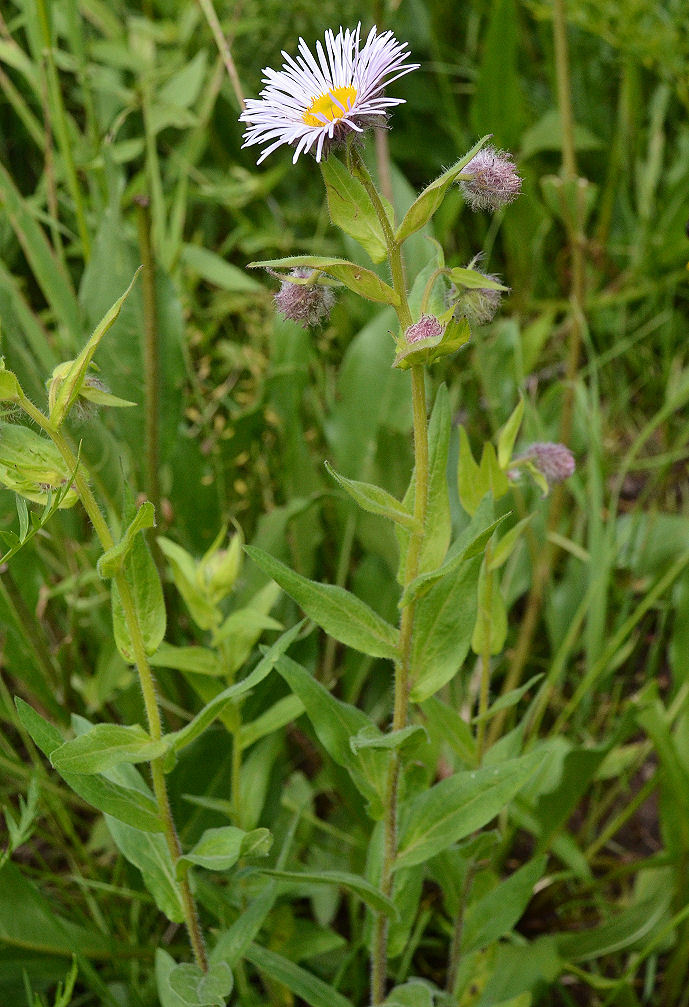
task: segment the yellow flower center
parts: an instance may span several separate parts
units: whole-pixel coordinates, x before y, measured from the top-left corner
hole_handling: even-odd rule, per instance
[[[308,126],[319,127],[324,125],[324,117],[328,122],[340,118],[345,114],[343,108],[348,111],[352,106],[357,96],[357,90],[352,86],[343,86],[334,88],[322,95],[313,99],[309,109],[303,113],[302,119]]]

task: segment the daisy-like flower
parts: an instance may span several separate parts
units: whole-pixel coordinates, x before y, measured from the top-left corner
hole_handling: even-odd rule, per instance
[[[379,34],[375,25],[360,48],[360,22],[355,30],[341,28],[336,36],[331,29],[325,32],[325,49],[319,40],[316,44],[316,59],[303,39],[299,39],[299,54],[295,59],[283,51],[284,63],[281,71],[265,68],[263,82],[265,86],[257,100],[248,99],[239,120],[247,124],[243,147],[259,144],[268,144],[258,159],[258,165],[274,150],[285,143],[294,146],[294,164],[301,153],[314,151],[317,162],[351,132],[361,133],[370,126],[384,123],[390,107],[403,103],[403,99],[386,98],[383,91],[388,84],[419,66],[405,61],[409,56],[405,43],[398,42],[390,30]]]

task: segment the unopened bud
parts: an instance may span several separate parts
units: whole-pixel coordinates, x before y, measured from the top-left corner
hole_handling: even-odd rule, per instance
[[[243,536],[238,533],[231,540],[227,548],[220,549],[216,547],[217,540],[199,563],[196,574],[197,580],[212,603],[216,605],[232,591],[241,571],[242,557]]]
[[[492,147],[487,147],[478,152],[462,171],[459,185],[466,201],[473,210],[487,210],[494,211],[514,201],[521,194],[522,180],[517,172],[511,153],[504,151],[499,151]]]
[[[455,303],[455,318],[465,317],[470,325],[477,326],[486,325],[492,321],[500,306],[504,291],[495,289],[491,287],[479,288],[466,288],[459,290],[453,286],[450,292],[450,303]],[[479,273],[486,280],[501,284],[501,278],[495,274]],[[474,268],[473,262],[469,268]]]
[[[297,284],[284,280],[274,298],[277,309],[284,317],[298,324],[303,328],[313,327],[321,324],[328,319],[335,302],[335,294],[330,288],[317,283]],[[308,279],[314,271],[299,266],[291,271],[292,276],[299,279]]]
[[[540,471],[545,478],[549,486],[562,482],[571,476],[575,470],[575,459],[571,451],[564,444],[551,442],[537,442],[528,446],[518,459],[529,461]]]

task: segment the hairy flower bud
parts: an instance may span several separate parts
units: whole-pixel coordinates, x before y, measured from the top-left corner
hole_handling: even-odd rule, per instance
[[[511,154],[505,151],[499,151],[492,147],[487,147],[478,152],[465,167],[459,184],[464,197],[472,210],[487,210],[494,211],[514,201],[520,195],[522,183]]]
[[[571,476],[575,470],[575,459],[571,451],[564,444],[551,442],[535,442],[527,447],[525,451],[518,457],[522,460],[530,461],[544,476],[549,486],[562,482]]]
[[[419,321],[408,327],[405,333],[406,342],[411,344],[431,339],[435,339],[443,333],[443,327],[437,318],[431,315],[422,315]]]
[[[470,325],[477,326],[486,325],[492,321],[500,306],[504,291],[495,289],[491,287],[458,289],[453,285],[450,290],[449,303],[455,305],[455,316],[458,320],[463,316]],[[501,278],[495,274],[479,273],[485,280],[501,284]],[[476,259],[467,267],[473,269]]]
[[[284,279],[279,290],[273,297],[278,311],[286,318],[305,328],[316,326],[327,320],[335,302],[335,296],[331,288],[316,283],[296,284]],[[310,269],[299,267],[292,270],[290,275],[299,279],[308,279],[314,272]]]

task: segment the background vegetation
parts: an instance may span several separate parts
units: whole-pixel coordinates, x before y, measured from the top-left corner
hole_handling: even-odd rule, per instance
[[[406,0],[396,3],[242,0],[216,8],[245,95],[258,93],[262,69],[329,26],[376,23],[406,40],[422,68],[395,85],[407,103],[395,110],[388,139],[390,184],[401,206],[485,132],[516,155],[525,193],[503,216],[464,215],[458,188],[433,222],[449,263],[465,266],[479,247],[513,290],[499,319],[433,372],[475,447],[498,432],[523,394],[526,404],[523,441],[566,440],[577,456],[577,475],[547,502],[525,488],[504,505],[518,514],[537,509],[528,534],[501,573],[510,629],[494,669],[494,695],[539,677],[519,702],[490,720],[489,739],[548,738],[553,791],[515,805],[471,885],[438,863],[434,882],[411,894],[396,939],[398,982],[416,974],[441,985],[453,903],[468,899],[477,929],[502,876],[542,853],[549,859],[535,893],[513,895],[504,929],[468,944],[461,1005],[687,1005],[689,946],[689,595],[687,278],[689,22],[683,0],[567,0],[568,68],[554,46],[553,5],[537,0]],[[111,391],[141,405],[87,420],[73,431],[102,499],[119,514],[124,483],[158,503],[158,532],[199,558],[228,522],[308,577],[347,584],[385,616],[393,615],[394,538],[342,499],[322,463],[403,494],[411,468],[410,408],[404,375],[391,370],[390,322],[345,292],[323,331],[307,332],[274,317],[269,279],[245,272],[246,262],[299,252],[355,255],[329,224],[320,174],[311,160],[277,152],[256,170],[252,151],[242,151],[238,99],[202,7],[189,1],[8,0],[0,16],[0,316],[3,355],[36,402],[57,362],[73,357],[142,261],[155,266],[155,284],[138,283],[96,360]],[[73,1003],[141,1006],[156,1003],[152,950],[162,943],[178,961],[185,956],[184,934],[166,921],[96,814],[49,769],[16,717],[13,695],[19,695],[65,730],[72,712],[94,721],[137,722],[142,717],[139,687],[111,641],[109,595],[94,571],[99,550],[82,512],[61,511],[1,570],[0,791],[7,824],[0,887],[0,1004],[71,1002],[54,991],[77,953]],[[242,821],[271,828],[281,866],[362,871],[368,829],[362,799],[328,758],[283,682],[271,675],[243,706]],[[261,945],[327,981],[356,1003],[367,1002],[359,903],[335,888],[284,885],[261,931]],[[184,843],[227,819],[233,768],[225,723],[184,751],[169,783]],[[311,634],[300,656],[338,696],[386,719],[386,664],[347,653]],[[259,635],[295,623],[299,612],[247,562],[222,615],[252,607],[232,660],[241,669]],[[163,663],[159,673],[166,719],[178,728],[216,688],[214,678]],[[269,960],[261,971],[247,966],[242,1004],[319,1003]],[[169,642],[208,645],[208,631],[180,597],[165,546]],[[198,893],[208,928],[222,933],[238,915],[238,892],[203,882]],[[143,335],[149,329],[160,337],[160,423],[144,386]],[[453,722],[435,741],[430,776],[463,758],[460,726]],[[469,717],[477,689],[472,659],[442,698]],[[13,495],[0,492],[0,525],[10,547],[19,522]],[[562,124],[567,95],[573,108],[575,165]],[[426,244],[421,236],[409,243],[408,271],[418,270]]]

